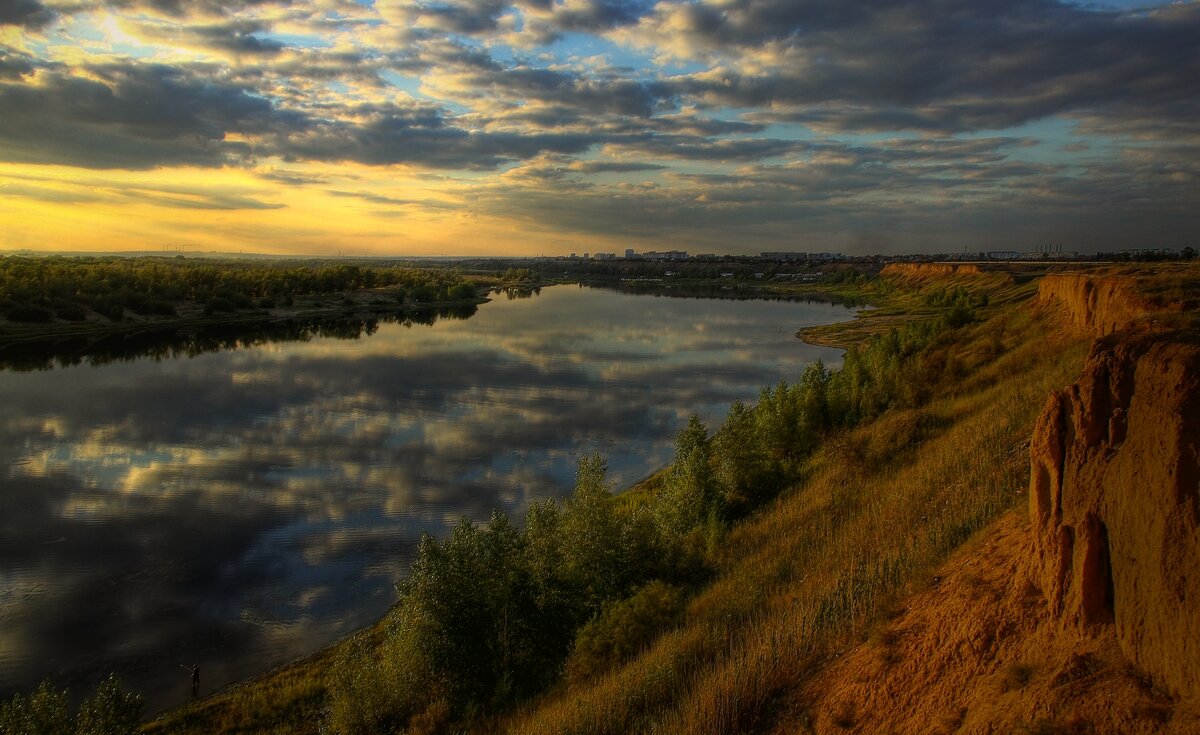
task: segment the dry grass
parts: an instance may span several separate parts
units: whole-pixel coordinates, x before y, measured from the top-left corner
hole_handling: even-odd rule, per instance
[[[894,414],[848,434],[841,443],[855,447],[861,463],[848,462],[846,453],[826,452],[813,457],[808,481],[735,529],[728,538],[718,579],[691,602],[681,628],[660,639],[641,656],[586,686],[550,694],[501,724],[513,733],[614,733],[629,732],[724,733],[764,731],[773,727],[787,694],[821,663],[858,639],[905,593],[929,582],[932,571],[954,549],[1015,502],[1027,484],[1027,436],[1048,392],[1067,383],[1078,372],[1086,347],[1056,340],[1051,329],[1024,310],[1007,310],[941,347],[964,364],[964,377],[942,388],[942,395],[921,410],[921,420]]]

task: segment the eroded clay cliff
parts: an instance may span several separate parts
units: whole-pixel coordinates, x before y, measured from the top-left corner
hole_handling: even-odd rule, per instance
[[[1134,334],[1125,331],[1096,342],[1080,380],[1049,398],[1032,436],[1030,506],[1035,552],[1031,575],[1043,591],[1054,616],[1083,633],[1095,626],[1114,625],[1119,643],[1129,659],[1177,697],[1200,697],[1200,445],[1200,341],[1194,333]],[[1090,328],[1102,329],[1132,308],[1117,289],[1090,288],[1081,312]]]
[[[1039,280],[1038,301],[1041,306],[1056,309],[1063,320],[1074,328],[1098,337],[1129,327],[1154,313],[1175,310],[1174,305],[1155,304],[1140,292],[1137,278],[1117,275],[1074,274],[1050,274]]]

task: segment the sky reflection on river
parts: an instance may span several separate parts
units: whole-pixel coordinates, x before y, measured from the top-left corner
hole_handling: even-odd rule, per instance
[[[713,428],[733,398],[753,399],[760,386],[798,377],[807,361],[838,362],[840,352],[805,345],[791,335],[800,326],[846,319],[848,309],[826,304],[658,298],[562,285],[531,299],[496,299],[470,319],[425,326],[383,325],[368,339],[279,343],[182,359],[146,360],[27,373],[0,372],[0,458],[9,469],[0,480],[0,692],[32,686],[49,674],[60,684],[89,683],[110,670],[145,692],[152,709],[183,699],[191,680],[177,665],[200,661],[206,690],[304,653],[377,617],[394,600],[394,582],[406,569],[421,533],[443,534],[462,516],[484,520],[496,506],[518,517],[532,500],[568,494],[577,457],[595,449],[608,456],[612,480],[626,485],[669,461],[673,437],[694,409]]]

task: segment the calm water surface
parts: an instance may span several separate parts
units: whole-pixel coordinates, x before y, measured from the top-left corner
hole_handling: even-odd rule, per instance
[[[187,358],[153,359],[25,373],[0,372],[0,561],[0,695],[31,687],[48,675],[61,685],[88,686],[111,670],[146,695],[151,711],[187,698],[191,675],[178,667],[199,662],[206,691],[306,653],[377,618],[394,599],[394,582],[405,572],[421,533],[443,535],[462,516],[485,520],[495,506],[519,516],[533,499],[569,494],[577,457],[595,449],[605,454],[617,485],[631,483],[670,461],[673,437],[694,410],[714,429],[733,398],[753,399],[761,386],[796,378],[812,359],[838,364],[841,352],[807,345],[792,336],[796,328],[850,318],[847,308],[817,303],[664,298],[560,285],[529,299],[497,299],[466,320],[442,320],[431,326],[383,325],[369,338],[278,343]]]

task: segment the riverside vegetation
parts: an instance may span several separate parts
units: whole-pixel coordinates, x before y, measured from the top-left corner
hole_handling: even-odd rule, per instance
[[[210,317],[284,308],[327,306],[322,300],[337,295],[341,305],[355,305],[352,293],[373,291],[374,301],[393,304],[450,302],[476,299],[479,285],[448,269],[411,267],[394,264],[350,264],[338,262],[191,259],[158,257],[35,257],[0,256],[0,317],[0,337],[67,331],[101,327],[152,320]]]
[[[535,503],[520,524],[497,512],[486,525],[463,521],[444,542],[426,537],[394,608],[379,624],[296,664],[169,713],[144,727],[148,732],[434,732],[464,729],[520,733],[721,732],[767,731],[780,722],[803,723],[804,713],[790,710],[788,694],[804,676],[870,628],[902,595],[922,585],[948,553],[1014,503],[1026,481],[1025,441],[1044,396],[1078,371],[1086,345],[1056,330],[1054,321],[1024,305],[1035,286],[998,274],[952,276],[929,283],[886,273],[858,289],[891,305],[882,331],[857,333],[839,370],[811,364],[795,383],[765,388],[753,406],[736,403],[712,435],[694,416],[679,435],[673,466],[630,491],[614,496],[599,454],[581,459],[572,498]]]

